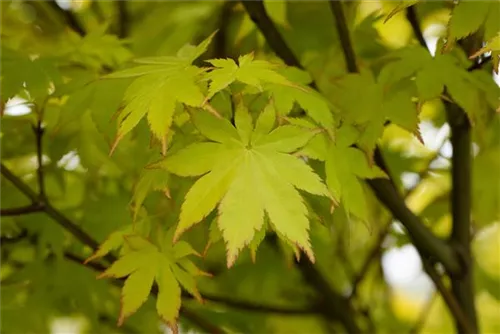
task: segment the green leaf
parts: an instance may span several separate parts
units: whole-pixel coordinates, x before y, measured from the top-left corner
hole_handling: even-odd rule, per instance
[[[118,322],[119,326],[145,302],[151,291],[154,281],[158,284],[157,309],[158,313],[163,320],[171,326],[175,325],[179,313],[181,301],[181,291],[179,283],[189,292],[201,300],[195,281],[192,275],[180,268],[176,261],[191,254],[197,254],[187,242],[180,242],[172,248],[170,240],[167,248],[169,252],[163,253],[154,245],[147,240],[137,235],[129,235],[126,239],[130,247],[126,253],[115,262],[103,273],[98,277],[121,277],[128,276],[122,289],[120,314]]]
[[[307,210],[297,189],[323,196],[329,196],[329,192],[318,176],[302,161],[286,153],[295,151],[308,142],[318,131],[291,125],[281,126],[266,134],[272,126],[271,117],[265,116],[270,120],[262,119],[259,126],[251,134],[252,141],[249,146],[245,144],[245,134],[238,144],[228,145],[228,136],[234,141],[236,137],[227,134],[235,131],[248,132],[251,128],[249,115],[242,114],[240,120],[236,122],[237,128],[227,129],[230,125],[227,121],[212,117],[210,122],[204,122],[202,132],[212,139],[220,142],[220,150],[226,152],[210,172],[197,180],[188,192],[181,208],[181,212],[174,239],[177,240],[184,231],[200,221],[210,213],[219,202],[219,217],[217,222],[223,238],[226,243],[228,267],[232,266],[242,248],[249,245],[254,238],[256,232],[261,230],[264,220],[264,211],[268,214],[271,224],[277,232],[290,243],[304,250],[311,260],[315,260],[308,237],[308,225]],[[219,239],[215,226],[212,226],[208,246]],[[185,155],[186,162],[191,161],[189,156]],[[266,113],[272,113],[272,109],[267,109]]]
[[[181,176],[199,176],[205,174],[211,170],[221,157],[219,144],[210,142],[204,142],[202,143],[194,143],[185,147],[174,153],[169,155],[163,160],[150,166],[150,168],[163,168],[174,174]]]
[[[318,132],[291,125],[285,125],[277,128],[267,135],[259,138],[255,141],[252,140],[252,145],[257,146],[262,150],[272,150],[285,153],[289,153],[294,151],[303,146],[317,134]]]
[[[253,131],[253,122],[252,117],[249,112],[246,106],[244,105],[241,99],[236,103],[235,120],[235,124],[241,139],[244,145],[248,145],[251,135]]]
[[[174,276],[170,267],[166,261],[162,261],[159,266],[156,279],[159,289],[156,306],[158,313],[162,320],[172,326],[176,323],[181,305],[181,289],[175,277]]]
[[[179,222],[174,236],[174,240],[178,239],[182,233],[194,225],[199,222],[211,212],[222,198],[228,189],[236,169],[240,163],[241,157],[235,156],[233,160],[229,160],[219,161],[217,165],[213,168],[211,172],[198,179],[188,192],[182,205],[180,215]]]
[[[262,83],[274,83],[284,85],[292,85],[287,79],[276,71],[277,66],[266,61],[253,59],[253,54],[248,54],[239,57],[237,65],[232,59],[214,59],[207,61],[216,67],[206,75],[206,79],[210,81],[208,97],[209,99],[218,92],[227,87],[234,82],[238,81],[262,90]]]
[[[259,183],[257,171],[258,166],[253,155],[247,152],[244,156],[241,164],[227,192],[219,205],[219,212],[218,225],[223,237],[226,242],[227,254],[227,266],[231,267],[234,263],[241,249],[252,241],[255,232],[261,229],[264,222],[264,204],[261,197],[260,190],[257,186]]]
[[[153,133],[160,141],[163,141],[171,125],[176,103],[182,103],[189,106],[200,106],[205,98],[196,82],[198,75],[202,72],[196,66],[188,66],[168,74],[156,73],[145,75],[138,78],[130,85],[125,94],[124,101],[126,106],[120,114],[118,119],[119,125],[116,139],[113,147],[115,147],[119,140],[136,126],[143,117],[148,113],[148,122]]]
[[[122,290],[120,315],[118,321],[118,326],[122,325],[125,318],[136,312],[139,307],[146,301],[148,297],[153,284],[157,268],[153,265],[151,266],[145,266],[142,268],[133,272],[126,280]]]
[[[478,30],[485,20],[489,9],[490,9],[490,3],[486,1],[459,1],[452,10],[451,16],[448,27],[449,38],[453,40],[464,38]]]
[[[240,139],[238,132],[231,124],[228,120],[222,118],[218,118],[211,114],[207,112],[202,111],[198,111],[191,114],[192,120],[197,129],[199,130],[202,135],[213,141],[221,143],[231,143],[235,141],[239,141]]]

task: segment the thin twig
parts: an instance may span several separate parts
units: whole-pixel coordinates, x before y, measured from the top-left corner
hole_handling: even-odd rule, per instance
[[[344,13],[341,1],[333,0],[334,1],[329,1],[330,7],[335,19],[336,28],[338,33],[340,42],[342,47],[344,58],[348,72],[350,73],[354,73],[358,72],[358,68],[355,55],[353,46],[351,40],[349,31],[346,19]]]
[[[51,217],[61,226],[68,231],[79,241],[95,250],[99,244],[94,239],[66,217],[45,200],[43,203],[43,211]],[[0,166],[1,174],[26,196],[37,204],[39,196],[31,188],[15,175],[2,163]]]
[[[37,203],[21,207],[4,209],[0,209],[0,216],[2,217],[23,215],[33,213],[42,212],[43,210],[43,206],[41,206]]]
[[[455,320],[465,329],[465,333],[474,333],[474,330],[468,321],[462,309],[458,303],[455,297],[446,286],[442,283],[442,277],[438,273],[434,266],[431,265],[428,260],[422,258],[422,263],[425,271],[434,283],[435,286],[443,298]]]
[[[115,1],[116,5],[118,14],[117,16],[118,20],[118,37],[122,39],[127,37],[129,33],[129,19],[130,21],[129,14],[127,8],[127,1],[121,0],[117,0]]]
[[[43,151],[42,142],[44,131],[42,124],[42,120],[41,119],[42,115],[40,113],[39,118],[36,126],[32,127],[35,134],[36,142],[37,171],[38,191],[39,202],[43,202],[46,198],[45,183],[43,172]]]

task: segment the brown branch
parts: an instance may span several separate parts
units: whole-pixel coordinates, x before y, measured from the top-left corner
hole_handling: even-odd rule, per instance
[[[67,218],[50,204],[46,201],[43,201],[43,211],[51,217],[57,223],[73,235],[79,241],[95,250],[99,245],[92,237],[82,230],[82,229]],[[39,195],[34,192],[31,188],[15,175],[2,163],[0,167],[1,174],[26,196],[35,203],[38,203]]]
[[[372,249],[369,253],[362,265],[360,270],[354,278],[352,285],[352,289],[351,293],[350,298],[352,298],[356,295],[358,286],[362,281],[366,275],[373,261],[378,258],[382,251],[381,247],[387,235],[390,231],[391,223],[393,219],[391,216],[388,221],[386,221],[383,228],[378,235],[376,240]],[[421,170],[418,175],[419,180],[422,180],[429,172],[432,163],[440,156],[440,152],[446,141],[446,139],[441,142],[441,143],[432,156],[429,157],[426,167]],[[404,201],[412,194],[413,194],[418,187],[418,184],[417,184],[406,192],[404,196]]]
[[[123,0],[115,0],[117,10],[118,26],[118,37],[122,39],[127,37],[129,33],[129,21],[130,19],[129,14],[127,8],[127,1]]]
[[[356,59],[350,36],[350,34],[347,23],[344,13],[341,1],[336,1],[334,0],[329,2],[331,10],[335,18],[335,23],[341,44],[346,65],[347,69],[349,73],[356,73],[359,71],[357,66]]]
[[[255,1],[240,1],[245,8],[251,19],[260,30],[269,45],[278,56],[288,65],[303,68],[299,60],[288,46],[282,37],[276,26],[268,15],[263,4],[262,0]]]
[[[69,27],[78,34],[82,37],[86,35],[86,32],[84,28],[73,13],[72,12],[68,10],[64,10],[57,4],[55,0],[50,0],[49,2],[49,6],[59,15],[66,24]]]
[[[465,112],[456,104],[443,99],[446,109],[447,118],[451,129],[451,141],[453,149],[451,173],[452,173],[451,207],[453,224],[450,242],[457,250],[457,254],[460,255],[464,270],[459,277],[446,268],[451,279],[453,294],[443,295],[448,306],[453,315],[457,332],[462,333],[478,333],[478,325],[475,307],[475,302],[472,265],[472,256],[470,247],[471,237],[471,161],[472,157],[471,146],[471,125]],[[467,53],[478,42],[473,34],[461,45]],[[413,18],[417,24],[412,24],[415,34],[422,35],[414,9],[410,7],[406,11],[413,12]],[[469,66],[469,71],[482,68],[484,61],[476,66]],[[434,269],[431,265],[426,265],[426,268]],[[425,41],[420,44],[426,48]],[[449,97],[446,91],[445,96]]]
[[[43,206],[41,206],[37,203],[33,204],[21,207],[14,208],[0,209],[0,216],[2,217],[23,215],[33,213],[42,212],[43,210]]]
[[[42,140],[44,132],[42,125],[41,114],[38,114],[39,119],[36,126],[32,127],[34,132],[36,140],[37,171],[38,191],[39,202],[43,202],[46,198],[45,183],[43,172],[43,155]]]
[[[457,273],[461,271],[461,263],[459,262],[454,249],[443,240],[435,236],[406,205],[405,201],[396,188],[392,179],[372,179],[367,182],[379,199],[406,228],[413,243],[419,251],[424,255],[439,261],[451,272]],[[344,57],[350,73],[354,73],[358,71],[356,64],[355,55],[352,45],[344,13],[340,2],[330,1],[331,9],[335,17],[340,40],[343,47]],[[376,164],[390,175],[380,150],[377,146],[374,153],[374,159]]]
[[[442,277],[439,275],[434,266],[424,259],[422,259],[422,263],[425,271],[434,283],[435,287],[439,292],[449,309],[455,320],[459,323],[461,327],[465,329],[464,333],[474,333],[474,330],[468,321],[465,315],[456,298],[442,282]]]
[[[475,300],[473,279],[471,245],[471,201],[471,161],[472,157],[471,146],[471,127],[467,116],[457,105],[445,102],[448,119],[451,130],[451,141],[453,149],[451,169],[452,177],[451,206],[453,225],[450,240],[460,251],[466,262],[467,272],[461,277],[456,277],[452,279],[452,289],[455,296],[467,316],[468,321],[471,325],[471,328],[466,328],[455,318],[457,329],[460,333],[478,333],[478,327],[475,306]]]

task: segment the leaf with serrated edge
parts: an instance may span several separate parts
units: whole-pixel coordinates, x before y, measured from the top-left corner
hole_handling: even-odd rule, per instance
[[[215,207],[225,194],[232,180],[236,168],[242,158],[235,156],[232,161],[222,161],[209,173],[198,179],[188,192],[181,207],[180,219],[174,237],[175,242],[182,233],[207,216]]]
[[[131,274],[126,280],[122,289],[120,315],[118,321],[118,326],[121,326],[125,318],[136,312],[139,307],[146,301],[150,293],[154,280],[157,269],[153,262],[148,266],[144,266]],[[144,257],[143,261],[147,261],[148,259]]]
[[[172,267],[171,265],[172,272],[177,280],[183,288],[196,298],[199,302],[203,302],[203,300],[196,286],[196,282],[195,282],[194,278],[176,264],[175,263]]]
[[[258,176],[254,159],[252,152],[244,153],[244,159],[229,188],[226,194],[219,205],[219,212],[218,225],[226,242],[227,256],[227,264],[228,268],[232,266],[242,248],[250,243],[256,231],[262,227],[264,220],[264,210],[259,187],[258,189],[259,181],[256,179]]]
[[[191,117],[194,124],[201,134],[211,140],[221,143],[229,143],[241,141],[238,132],[231,124],[228,120],[215,117],[215,116],[207,112],[203,111],[197,111],[192,113]]]
[[[309,221],[307,217],[307,209],[299,193],[294,189],[293,185],[286,182],[281,176],[279,172],[268,158],[263,155],[259,155],[257,160],[259,168],[255,171],[258,175],[257,180],[260,181],[258,186],[261,190],[261,195],[265,210],[269,216],[271,225],[287,239],[301,248],[314,264],[315,258],[311,246],[308,233],[309,227]],[[284,197],[288,201],[282,201]]]
[[[235,123],[237,130],[244,145],[248,145],[253,129],[253,122],[252,117],[241,99],[240,98],[236,105],[235,118]]]
[[[173,274],[168,262],[164,261],[160,262],[156,277],[156,281],[158,285],[159,289],[156,306],[158,314],[159,314],[162,320],[172,326],[176,323],[181,305],[181,289],[176,279]]]
[[[265,155],[273,164],[283,178],[289,183],[300,189],[312,194],[330,197],[327,187],[322,182],[319,176],[313,172],[312,168],[299,158],[286,154],[275,152],[266,152]]]
[[[262,149],[266,149],[286,153],[292,152],[303,146],[314,136],[319,132],[291,125],[285,125],[277,128],[267,135],[260,137],[255,141],[253,141],[253,145]]]
[[[193,255],[200,256],[200,254],[187,242],[183,241],[179,241],[173,246],[173,250],[175,259],[179,259],[185,257],[189,255]]]
[[[255,133],[253,137],[253,143],[255,140],[255,134],[266,135],[273,129],[276,121],[276,112],[274,106],[274,104],[271,100],[266,106],[257,119],[255,129],[254,131]]]
[[[205,142],[200,143],[194,143],[168,156],[163,160],[157,163],[150,165],[149,168],[163,168],[174,174],[181,176],[197,176],[205,174],[213,168],[220,158],[221,153],[221,145],[217,143]]]

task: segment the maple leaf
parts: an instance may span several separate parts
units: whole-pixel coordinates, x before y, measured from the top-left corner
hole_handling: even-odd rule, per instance
[[[104,278],[111,277],[118,278],[127,277],[123,286],[121,296],[121,307],[118,322],[118,326],[122,325],[125,319],[137,311],[140,306],[147,300],[154,282],[158,284],[157,311],[160,317],[171,327],[175,327],[181,304],[181,286],[201,302],[201,297],[196,287],[192,272],[196,266],[185,257],[192,254],[197,254],[187,242],[180,242],[175,245],[171,246],[171,233],[165,233],[170,237],[164,239],[161,249],[139,235],[130,235],[124,236],[129,250],[97,278]]]
[[[289,114],[296,102],[314,121],[328,129],[332,127],[334,122],[330,104],[328,100],[324,98],[321,94],[305,85],[313,81],[305,72],[296,68],[290,67],[280,71],[289,81],[294,83],[294,85],[287,85],[272,83],[265,84],[265,90],[269,92],[274,101],[275,107],[280,116],[285,116]]]
[[[410,48],[396,53],[397,60],[385,66],[379,76],[378,80],[384,87],[400,85],[402,80],[409,79],[414,76],[418,96],[421,101],[426,101],[441,97],[445,89],[454,102],[464,109],[472,124],[476,123],[478,117],[480,117],[482,112],[481,101],[481,94],[487,94],[489,89],[483,80],[479,80],[476,76],[463,67],[458,59],[451,54],[437,54],[434,58],[423,48],[419,47],[417,48]],[[494,104],[488,100],[488,105],[495,109],[499,106]]]
[[[494,37],[500,29],[500,4],[496,1],[489,2],[487,1],[459,1],[453,8],[448,25],[448,41],[445,46],[445,49],[449,49],[455,41],[466,37],[476,32],[482,27],[484,27],[484,38],[487,40]]]
[[[181,176],[203,176],[196,181],[188,192],[182,205],[179,222],[173,239],[177,240],[182,233],[205,218],[219,203],[217,224],[226,243],[228,267],[232,266],[242,248],[251,243],[255,236],[263,227],[265,213],[269,218],[271,226],[286,239],[303,250],[313,262],[314,257],[308,236],[309,221],[307,217],[307,209],[297,189],[318,195],[329,196],[328,190],[320,179],[304,161],[290,154],[306,144],[318,131],[285,124],[272,130],[275,112],[269,106],[261,113],[254,126],[246,108],[239,104],[235,118],[236,128],[227,119],[219,119],[206,112],[193,112],[192,117],[195,125],[201,133],[212,142],[195,143],[167,157],[155,165]],[[197,160],[197,166],[193,167],[193,160]]]
[[[198,83],[204,70],[190,64],[206,50],[214,34],[213,34],[197,46],[188,45],[180,49],[176,56],[142,58],[135,61],[141,65],[104,76],[109,79],[135,78],[126,91],[123,102],[125,106],[118,116],[118,131],[111,150],[112,153],[119,141],[138,124],[141,119],[146,115],[152,133],[162,144],[164,154],[166,150],[166,136],[169,130],[177,103],[181,103],[190,106],[201,106],[204,100],[204,96]]]
[[[377,140],[382,135],[385,122],[388,120],[402,127],[412,133],[417,133],[418,125],[418,116],[416,104],[412,102],[411,92],[404,89],[399,88],[394,92],[387,89],[383,83],[377,82],[369,72],[363,72],[359,74],[348,74],[335,83],[338,93],[338,97],[335,102],[347,123],[356,125],[359,129],[361,134],[357,141],[358,146],[364,150],[370,158]],[[356,90],[363,91],[363,98],[349,92]]]
[[[282,75],[276,71],[279,66],[263,60],[254,60],[254,54],[246,54],[238,58],[238,65],[233,59],[213,59],[207,61],[216,68],[206,74],[205,79],[210,81],[207,100],[214,96],[218,92],[227,87],[234,82],[238,81],[262,90],[262,83],[272,83],[284,85],[294,85]]]
[[[333,141],[325,134],[320,134],[308,143],[300,153],[313,159],[325,161],[326,183],[335,201],[335,202],[343,204],[346,211],[365,221],[367,220],[367,209],[366,200],[362,184],[364,179],[379,178],[387,178],[387,176],[378,166],[369,164],[369,161],[362,151],[352,146],[357,141],[360,136],[359,131],[349,124],[345,124],[338,129],[335,135],[335,141]]]

